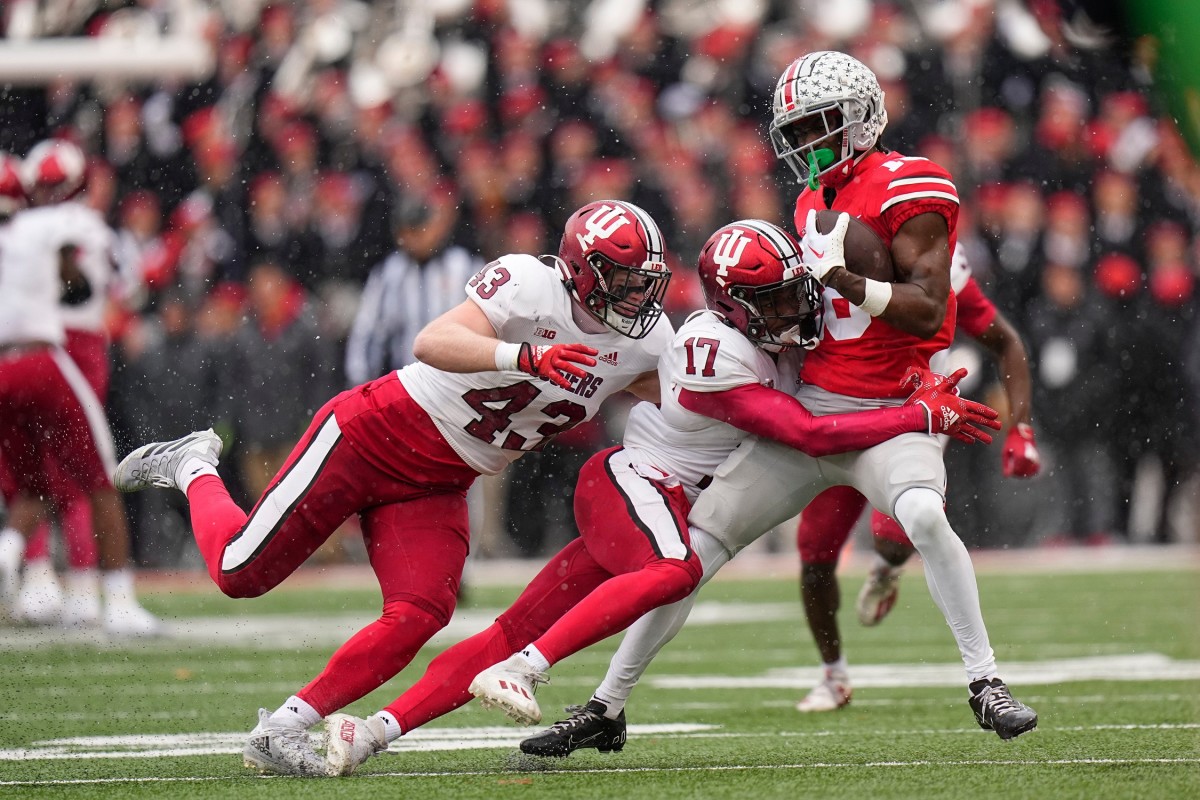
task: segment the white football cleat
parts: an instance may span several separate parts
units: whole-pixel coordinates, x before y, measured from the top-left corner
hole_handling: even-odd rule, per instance
[[[372,756],[386,751],[388,747],[384,722],[376,717],[364,719],[344,714],[333,714],[327,718],[324,735],[326,774],[332,777],[349,775]]]
[[[141,446],[130,453],[120,462],[113,476],[114,486],[122,492],[135,492],[149,487],[178,488],[177,471],[181,464],[191,456],[213,466],[217,466],[223,445],[219,436],[211,429],[195,432],[175,440],[166,442],[156,442]]]
[[[258,725],[252,730],[243,750],[244,766],[265,773],[311,777],[326,775],[326,762],[314,749],[310,735],[306,729],[282,725],[271,722],[271,712],[260,708]]]
[[[857,615],[861,624],[868,627],[876,625],[884,619],[894,606],[898,597],[899,581],[902,571],[900,567],[877,566],[871,570],[858,596],[856,605]]]
[[[852,689],[848,677],[844,673],[826,674],[825,680],[815,686],[805,698],[796,705],[797,710],[804,713],[834,711],[844,707],[851,702]]]
[[[40,558],[34,561],[26,563],[22,583],[16,602],[15,617],[18,621],[37,626],[52,626],[60,623],[64,606],[64,593],[58,581],[52,564],[49,558]]]
[[[20,584],[20,573],[25,547],[25,538],[14,529],[2,529],[0,533],[0,619],[15,615],[15,603]]]
[[[480,672],[472,681],[468,689],[470,693],[480,699],[483,708],[500,708],[509,717],[520,724],[531,725],[539,723],[543,717],[534,695],[537,685],[550,682],[545,673],[536,671],[524,656],[519,653]]]
[[[140,605],[135,602],[131,603],[107,604],[103,613],[103,627],[105,632],[113,636],[150,637],[161,635],[164,631],[160,620]]]

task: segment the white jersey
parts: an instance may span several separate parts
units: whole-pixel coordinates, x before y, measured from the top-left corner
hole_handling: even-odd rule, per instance
[[[41,342],[58,345],[65,343],[64,328],[59,308],[61,285],[58,251],[44,245],[56,236],[58,223],[50,207],[21,210],[6,224],[0,237],[0,345]]]
[[[77,264],[84,277],[88,280],[91,290],[90,298],[78,305],[62,307],[63,324],[67,329],[99,332],[103,330],[107,301],[114,275],[113,258],[115,235],[97,211],[79,202],[70,201],[49,207],[57,222],[57,235],[47,244],[55,252],[66,245],[78,248]]]
[[[658,364],[663,394],[661,407],[642,402],[631,410],[622,444],[647,464],[678,480],[691,501],[700,493],[699,483],[708,477],[749,434],[731,425],[688,410],[677,400],[683,388],[695,392],[717,392],[754,384],[780,389],[790,394],[797,387],[798,359],[791,352],[779,356],[782,369],[768,353],[754,344],[739,331],[725,324],[718,315],[710,311],[701,311],[692,315],[676,334],[671,347]]]
[[[662,317],[647,336],[636,341],[605,327],[601,333],[584,332],[575,320],[573,302],[557,270],[528,255],[507,255],[487,265],[467,285],[465,294],[483,310],[501,340],[542,345],[581,343],[598,349],[597,364],[582,379],[573,379],[570,391],[518,371],[492,371],[473,373],[449,373],[422,363],[410,364],[397,373],[412,398],[429,414],[444,437],[469,466],[484,474],[496,474],[527,451],[539,449],[554,435],[592,418],[607,397],[626,388],[643,373],[655,369],[674,332],[669,322]]]

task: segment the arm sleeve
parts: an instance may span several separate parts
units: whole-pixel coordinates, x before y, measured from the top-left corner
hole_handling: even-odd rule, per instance
[[[724,422],[749,433],[781,443],[815,457],[825,456],[865,449],[907,432],[925,432],[928,428],[924,409],[916,405],[816,417],[796,399],[782,392],[754,383],[725,391],[703,393],[682,389],[679,395],[680,404],[688,410]]]

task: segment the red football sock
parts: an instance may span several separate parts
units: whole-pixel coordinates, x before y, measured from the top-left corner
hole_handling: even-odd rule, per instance
[[[99,561],[97,545],[93,526],[90,501],[86,496],[80,495],[69,500],[61,513],[61,520],[68,567],[73,570],[92,569],[97,567]]]
[[[39,522],[26,545],[24,556],[25,562],[36,561],[50,556],[49,542],[50,526],[49,522]]]
[[[686,568],[681,561],[663,560],[650,563],[640,570],[615,576],[602,584],[564,615],[533,643],[552,665],[574,653],[623,630],[650,610],[683,599],[696,587],[699,577]]]
[[[302,690],[297,695],[324,716],[334,712],[365,696],[398,674],[412,659],[419,650],[444,624],[411,603],[398,601],[385,604],[383,616],[364,628],[338,649],[322,673]]]
[[[202,475],[191,482],[187,494],[193,534],[212,580],[220,586],[221,563],[223,552],[230,538],[240,530],[247,520],[247,514],[232,500],[226,487],[219,477],[211,475]]]
[[[510,642],[499,623],[494,623],[489,628],[451,647],[434,659],[418,682],[384,709],[396,719],[402,731],[406,733],[469,702],[473,696],[466,690],[474,677],[484,669],[507,658],[520,646]]]

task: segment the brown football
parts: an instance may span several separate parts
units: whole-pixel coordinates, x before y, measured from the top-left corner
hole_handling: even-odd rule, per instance
[[[858,275],[880,281],[893,282],[895,277],[894,267],[889,250],[881,238],[866,224],[851,216],[844,240],[844,251],[848,269]],[[818,231],[823,234],[831,231],[836,223],[839,212],[832,210],[822,210],[817,212],[816,221]]]

